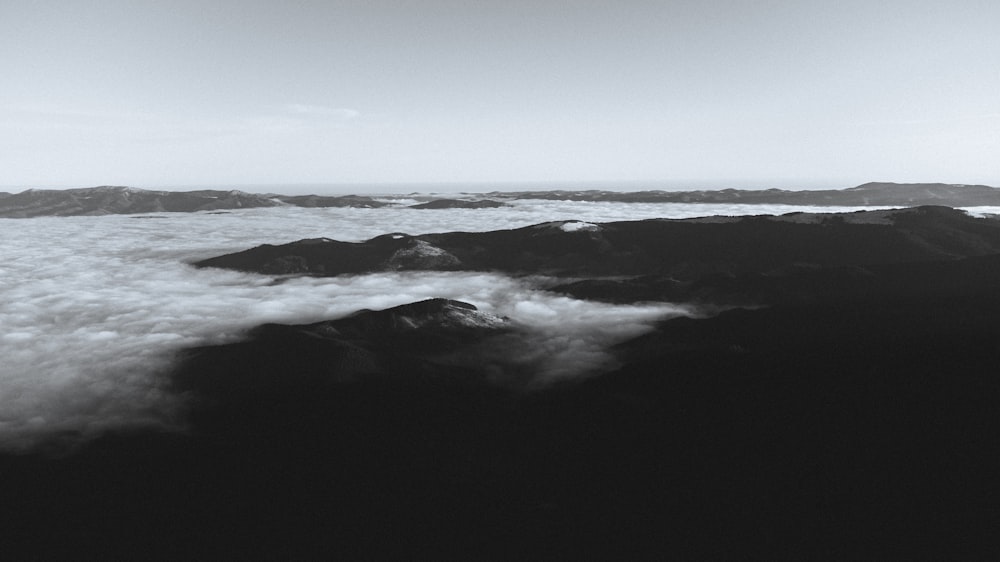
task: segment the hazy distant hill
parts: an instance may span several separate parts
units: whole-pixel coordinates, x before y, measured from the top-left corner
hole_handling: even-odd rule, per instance
[[[321,208],[338,207],[351,207],[372,208],[383,207],[391,204],[363,196],[350,195],[340,196],[329,196],[307,195],[297,196],[277,195],[272,198],[290,205],[301,207],[317,207]]]
[[[386,205],[367,197],[349,196],[336,197],[304,196],[297,197],[276,195],[254,194],[236,190],[160,191],[118,186],[101,186],[101,187],[60,190],[28,190],[15,194],[0,194],[0,217],[11,218],[21,218],[41,216],[66,216],[124,214],[158,212],[188,212],[288,205],[311,207],[353,206],[374,207]]]
[[[984,185],[867,183],[856,187],[841,190],[795,191],[774,189],[762,190],[725,190],[619,192],[603,190],[495,192],[483,194],[491,199],[471,200],[442,199],[411,206],[416,209],[483,208],[504,206],[503,200],[526,199],[585,201],[685,203],[818,205],[823,206],[909,206],[932,205],[960,207],[971,206],[1000,205],[1000,189]],[[235,190],[163,191],[113,186],[60,190],[28,190],[16,194],[0,193],[0,218],[13,218],[144,213],[153,212],[188,212],[288,205],[302,207],[346,207],[377,208],[393,204],[366,196],[350,195],[338,196],[258,194]]]
[[[508,206],[505,203],[488,199],[478,200],[437,199],[424,203],[408,206],[414,209],[445,209],[464,208],[468,209],[493,208]]]
[[[61,190],[29,190],[0,199],[0,216],[13,218],[44,216],[98,215],[172,211],[183,212],[251,207],[275,206],[281,204],[264,196],[235,191],[197,191],[185,192],[153,191],[117,186],[102,186],[102,187]]]
[[[792,204],[799,205],[859,206],[891,205],[908,206],[931,205],[960,206],[1000,205],[1000,190],[989,186],[933,183],[907,184],[872,182],[851,188],[839,190],[815,190],[795,191],[775,189],[759,190],[747,190],[727,189],[722,190],[666,191],[657,190],[633,192],[621,192],[596,190],[576,191],[552,191],[494,192],[489,196],[528,199],[590,201],[688,203]]]

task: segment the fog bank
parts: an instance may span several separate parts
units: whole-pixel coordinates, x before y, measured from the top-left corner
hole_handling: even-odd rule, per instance
[[[657,319],[686,312],[677,305],[620,306],[580,301],[537,290],[530,281],[477,273],[385,274],[349,277],[280,279],[228,271],[193,269],[188,262],[264,243],[282,243],[312,236],[358,241],[391,231],[418,233],[458,230],[476,231],[518,227],[550,220],[577,219],[593,222],[747,212],[734,206],[547,202],[520,202],[513,208],[464,210],[252,208],[223,214],[158,214],[154,216],[126,216],[0,219],[0,235],[4,261],[0,282],[0,449],[26,447],[52,434],[90,435],[112,428],[152,425],[179,426],[177,401],[162,386],[175,352],[186,347],[237,340],[246,329],[264,322],[303,323],[338,317],[362,308],[379,309],[437,296],[469,302],[486,311],[507,316],[532,335],[534,358],[546,380],[563,379],[609,366],[605,346],[639,334]],[[813,209],[752,207],[753,214]]]

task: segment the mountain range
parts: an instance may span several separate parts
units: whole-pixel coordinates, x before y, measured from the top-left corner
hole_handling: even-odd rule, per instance
[[[495,192],[488,194],[493,197],[510,197],[524,199],[666,203],[770,204],[808,205],[823,206],[915,206],[924,205],[965,206],[990,206],[1000,204],[1000,189],[984,185],[949,184],[939,183],[908,183],[870,182],[851,188],[836,190],[789,190],[775,189],[753,190],[728,189],[718,190],[672,191],[653,190],[633,192],[620,192],[603,190]]]
[[[411,206],[420,209],[483,208],[503,206],[505,201],[520,199],[666,203],[773,204],[832,206],[901,206],[940,205],[957,207],[1000,205],[1000,189],[983,185],[869,183],[843,190],[794,191],[773,189],[761,190],[725,190],[619,192],[598,190],[495,192],[468,196],[462,199],[438,199]],[[31,189],[18,193],[0,193],[0,218],[121,214],[160,212],[192,212],[289,205],[303,207],[355,207],[370,208],[394,205],[387,200],[355,195],[337,196],[257,194],[234,190],[163,191],[114,186],[56,190]]]
[[[577,221],[558,221],[514,229],[483,232],[455,232],[414,235],[390,232],[363,242],[344,242],[324,238],[303,240],[281,245],[265,245],[196,262],[197,267],[216,267],[267,274],[327,276],[395,271],[493,271],[516,275],[543,275],[575,281],[578,290],[584,283],[622,283],[623,278],[648,285],[659,283],[658,300],[687,300],[711,287],[757,288],[766,280],[819,269],[850,268],[946,260],[1000,253],[1000,221],[976,218],[949,207],[926,206],[913,208],[826,214],[793,213],[779,216],[729,217],[627,221],[595,224]]]
[[[116,186],[58,190],[45,190],[31,189],[16,194],[0,193],[0,218],[26,218],[40,216],[89,216],[162,212],[185,212],[214,211],[258,207],[272,207],[286,205],[305,207],[379,207],[387,204],[364,196],[294,196],[248,193],[237,190],[159,191]]]

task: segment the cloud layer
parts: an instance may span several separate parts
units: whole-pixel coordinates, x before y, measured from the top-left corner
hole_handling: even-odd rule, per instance
[[[576,218],[593,222],[669,216],[747,212],[736,207],[599,203],[523,202],[511,208],[462,210],[253,208],[226,214],[161,214],[154,217],[126,216],[0,219],[4,261],[0,283],[0,448],[25,447],[57,434],[89,435],[111,428],[179,424],[176,398],[163,389],[163,376],[177,351],[186,347],[236,340],[249,327],[265,322],[302,323],[337,317],[362,308],[379,309],[436,296],[468,301],[489,312],[506,315],[533,335],[531,348],[522,348],[526,358],[548,382],[608,367],[607,345],[642,333],[654,320],[685,311],[676,305],[619,306],[575,300],[537,290],[530,281],[478,273],[391,274],[333,278],[277,280],[271,277],[216,270],[196,270],[187,262],[264,243],[281,243],[312,236],[358,241],[393,230],[414,234],[438,231],[512,228],[552,220]]]

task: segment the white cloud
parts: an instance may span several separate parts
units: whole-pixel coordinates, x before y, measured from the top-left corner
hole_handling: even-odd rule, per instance
[[[485,311],[508,316],[531,336],[510,341],[521,351],[520,361],[538,371],[545,381],[574,376],[610,366],[606,345],[641,333],[656,319],[684,311],[670,304],[619,306],[575,300],[535,289],[534,282],[485,273],[401,273],[319,279],[303,278],[276,283],[269,277],[218,270],[196,270],[184,262],[258,245],[318,237],[360,241],[392,230],[412,233],[491,230],[573,218],[594,222],[697,214],[766,212],[759,207],[549,202],[527,202],[500,209],[415,210],[403,208],[363,209],[248,209],[220,215],[163,213],[160,220],[140,220],[127,216],[0,219],[0,237],[5,245],[0,290],[0,449],[25,446],[56,432],[90,434],[110,428],[148,424],[170,426],[177,423],[177,399],[163,389],[163,376],[170,368],[173,354],[185,347],[236,340],[248,328],[264,322],[303,323],[342,316],[361,308],[379,309],[432,297],[453,298],[473,303]]]

